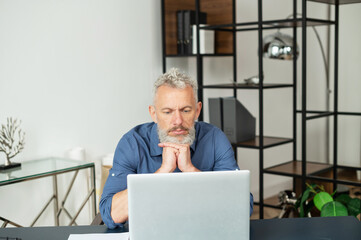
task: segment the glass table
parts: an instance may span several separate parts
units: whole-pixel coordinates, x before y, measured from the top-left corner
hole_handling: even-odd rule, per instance
[[[44,159],[22,162],[21,167],[0,171],[0,187],[3,186],[41,178],[48,177],[52,177],[53,183],[53,194],[37,216],[36,217],[30,226],[32,227],[43,213],[52,201],[54,201],[54,207],[55,225],[59,227],[59,218],[61,213],[64,212],[70,219],[69,226],[76,225],[76,219],[88,201],[92,201],[92,216],[95,217],[96,211],[95,175],[95,165],[91,162],[80,161],[61,158],[48,158]],[[91,185],[87,195],[80,207],[74,216],[71,215],[64,205],[71,190],[75,180],[80,170],[89,168],[91,177]],[[61,202],[59,207],[59,199],[58,188],[57,175],[68,172],[74,172],[73,177]],[[22,226],[0,216],[0,220],[4,222],[1,227],[5,227],[9,224],[18,227]]]

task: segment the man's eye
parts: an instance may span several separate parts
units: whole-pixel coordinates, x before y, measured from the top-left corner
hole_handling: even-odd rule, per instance
[[[167,112],[163,112],[164,114],[168,114],[172,113],[168,111]]]
[[[184,113],[188,113],[192,111],[190,110],[183,110]]]

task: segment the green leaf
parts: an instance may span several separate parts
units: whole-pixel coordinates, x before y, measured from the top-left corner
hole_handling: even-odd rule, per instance
[[[318,192],[320,193],[316,194],[313,200],[315,205],[317,209],[321,211],[322,208],[326,203],[334,201],[331,195],[329,193],[325,192]]]
[[[334,190],[334,191],[331,195],[333,198],[335,194],[336,194],[337,190],[338,189]]]
[[[359,214],[361,213],[361,200],[357,198],[352,198],[354,199],[350,199],[350,201],[349,201],[347,206],[348,212],[350,216],[355,216],[355,217]]]
[[[341,203],[336,201],[331,201],[333,202],[329,202],[324,205],[321,211],[321,217],[325,217],[340,216],[348,216],[348,212],[346,207]]]
[[[306,205],[305,205],[304,210],[304,214],[307,218],[308,213],[314,208],[314,203],[315,202],[311,201]]]
[[[300,206],[300,217],[305,217],[305,210],[304,212],[305,203],[308,199],[310,197],[310,193],[311,189],[309,188],[307,188],[304,192],[301,199]]]
[[[341,203],[346,206],[347,206],[349,202],[351,199],[351,197],[347,194],[342,194],[335,198],[335,201],[337,201]]]

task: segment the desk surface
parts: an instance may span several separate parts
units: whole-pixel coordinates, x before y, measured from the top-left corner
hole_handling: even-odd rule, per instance
[[[60,158],[48,158],[44,159],[30,161],[26,161],[22,163],[21,167],[0,172],[0,186],[37,178],[42,177],[48,176],[75,170],[76,169],[88,168],[94,166],[94,163],[73,160]]]
[[[290,239],[299,240],[339,240],[337,239],[357,240],[361,240],[361,222],[353,217],[325,217],[323,218],[305,218],[285,219],[251,220],[250,226],[251,240],[269,240],[273,239],[282,240]],[[0,229],[0,237],[16,237],[25,240],[45,239],[60,240],[67,240],[70,234],[95,233],[114,233],[127,231],[127,229],[120,228],[113,230],[107,229],[107,227],[103,225],[104,226],[83,226],[61,227],[45,227],[23,228],[12,228]]]
[[[316,217],[314,218],[300,218],[278,219],[261,220],[251,221],[251,239],[262,239],[266,240],[270,239],[285,240],[287,239],[298,240],[361,240],[361,222],[354,217]]]

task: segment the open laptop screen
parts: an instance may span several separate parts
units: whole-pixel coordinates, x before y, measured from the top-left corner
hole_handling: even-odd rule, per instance
[[[250,210],[249,187],[249,171],[245,170],[239,171],[227,171],[186,173],[152,174],[140,174],[128,175],[129,226],[130,236],[130,240],[146,240],[205,239],[249,239],[249,214]]]

